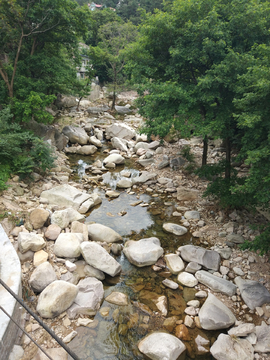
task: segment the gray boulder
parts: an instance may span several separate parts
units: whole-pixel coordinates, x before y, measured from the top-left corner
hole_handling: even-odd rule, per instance
[[[95,315],[98,310],[99,310],[101,302],[104,296],[104,291],[102,282],[97,279],[93,277],[88,277],[79,281],[77,286],[78,290],[78,293],[72,305],[67,312],[69,318],[73,319],[79,314],[91,316],[89,315]]]
[[[144,167],[146,167],[154,163],[156,161],[152,158],[148,159],[145,159],[137,160],[137,163]]]
[[[165,257],[166,264],[169,269],[172,273],[173,274],[177,274],[184,269],[185,266],[182,259],[176,254],[166,254]]]
[[[245,337],[249,335],[250,334],[255,332],[255,325],[252,323],[243,323],[236,327],[231,328],[228,332],[228,333],[230,336]]]
[[[134,129],[123,123],[114,123],[106,128],[106,133],[105,131],[106,137],[111,138],[116,137],[127,140],[131,140],[136,137],[136,133]]]
[[[266,303],[270,303],[270,294],[268,290],[260,283],[256,281],[248,280],[244,280],[239,276],[234,279],[235,283],[238,287],[240,291],[241,295],[242,298],[248,307],[252,310],[253,310],[257,307],[259,307]]]
[[[61,280],[57,280],[47,286],[41,293],[38,299],[37,307],[36,309],[39,314],[44,318],[53,318],[59,315],[63,312],[67,310],[71,305],[77,296],[78,290],[77,286]]]
[[[102,246],[94,242],[82,242],[81,245],[81,252],[86,262],[90,265],[104,272],[113,277],[114,276],[120,273],[121,269],[121,265],[111,256],[108,253]]]
[[[142,171],[141,175],[137,177],[132,178],[132,183],[135,184],[141,184],[146,182],[147,181],[156,179],[157,175],[156,173],[146,171]]]
[[[119,164],[124,164],[125,160],[126,159],[119,154],[111,154],[103,160],[103,162],[106,166],[107,163],[113,163],[118,165]]]
[[[165,231],[173,234],[179,236],[183,235],[187,233],[187,229],[184,227],[180,225],[171,223],[164,223],[163,226],[163,230],[165,230]]]
[[[220,292],[229,296],[233,296],[236,292],[237,287],[232,283],[231,282],[220,277],[214,275],[206,271],[202,270],[196,272],[195,276],[198,281],[208,287],[212,290],[216,292]]]
[[[94,154],[97,150],[97,147],[93,145],[86,145],[79,147],[76,152],[77,154],[86,155],[90,155]]]
[[[195,262],[191,262],[186,266],[185,271],[193,274],[194,274],[198,271],[201,270],[202,266]]]
[[[235,323],[236,319],[232,312],[228,308],[227,306],[223,304],[220,300],[216,298],[213,294],[209,293],[207,298],[205,302],[199,312],[199,318],[202,328],[206,330],[214,330],[225,329],[231,326]]]
[[[125,244],[123,251],[126,257],[128,258],[129,262],[139,267],[149,266],[155,264],[158,259],[163,255],[163,250],[161,246],[160,247],[160,242],[158,238],[152,237],[150,238],[142,239],[138,241],[129,240]]]
[[[85,276],[90,277],[94,277],[101,281],[105,279],[105,276],[103,272],[89,265],[85,265],[84,270]]]
[[[138,148],[139,149],[149,150],[149,144],[145,142],[137,142],[136,145],[135,145],[133,150],[135,151],[133,152],[137,152]]]
[[[201,265],[207,268],[207,269],[211,269],[217,271],[218,271],[220,264],[221,259],[219,253],[215,251],[211,250],[207,250],[201,247],[190,245],[184,245],[177,249],[179,250],[183,259],[188,262],[196,262]]]
[[[210,349],[210,351],[213,357],[218,360],[254,360],[254,350],[252,346],[249,341],[244,339],[234,338],[228,335],[224,334],[220,334],[215,342]]]
[[[122,114],[127,114],[132,112],[129,107],[125,106],[119,106],[115,105],[115,109],[117,113]]]
[[[128,179],[124,178],[122,179],[121,179],[117,182],[116,186],[118,187],[116,188],[124,188],[124,189],[132,187],[132,181]]]
[[[111,143],[113,147],[113,148],[118,149],[121,151],[127,152],[128,151],[127,144],[128,141],[127,140],[116,137],[112,137],[114,138],[111,138]]]
[[[185,351],[186,347],[176,336],[167,333],[159,332],[155,332],[143,338],[139,343],[138,347],[141,352],[148,357],[153,360],[177,360],[181,354]]]
[[[90,136],[89,141],[91,144],[98,148],[101,148],[102,146],[102,144],[100,140],[95,137],[97,136]]]
[[[232,233],[234,234],[227,235],[226,239],[230,242],[232,242],[236,244],[241,244],[245,242],[245,240],[241,235],[237,234],[236,234]]]
[[[52,266],[49,262],[45,262],[41,264],[33,271],[33,272],[30,278],[29,283],[32,288],[35,292],[40,292],[44,290],[50,283],[57,280],[57,276]]]
[[[108,106],[104,105],[103,106],[95,107],[89,107],[85,110],[89,113],[92,114],[97,114],[105,112],[109,110],[110,108]]]
[[[68,137],[70,142],[73,143],[77,143],[81,145],[85,145],[88,143],[89,137],[84,129],[83,129],[79,127],[72,126],[68,125],[70,126],[65,126],[62,131],[63,134]]]
[[[254,348],[255,352],[266,353],[266,352],[270,352],[270,326],[268,325],[263,321],[261,325],[262,326],[256,326],[256,330],[257,342],[254,346]]]
[[[34,252],[38,251],[45,247],[45,243],[46,244],[42,236],[37,234],[33,233],[20,232],[18,235],[18,245],[19,249],[22,254],[25,253],[30,250]]]
[[[61,229],[67,228],[69,224],[74,221],[82,221],[86,218],[84,216],[74,209],[72,208],[66,208],[68,209],[56,211],[52,214],[51,219],[51,223],[54,224],[58,225]]]
[[[81,254],[80,244],[83,242],[83,234],[79,233],[61,233],[58,237],[55,243],[53,251],[55,255],[59,257],[70,258],[76,258],[80,256]]]
[[[200,220],[200,213],[197,211],[187,211],[184,213],[184,217],[188,220],[189,220],[193,219]]]
[[[190,201],[197,200],[199,194],[198,190],[188,189],[185,187],[178,187],[177,190],[177,200],[180,201]]]
[[[103,242],[104,241],[108,243],[112,243],[120,241],[122,241],[122,237],[116,232],[112,229],[108,227],[101,224],[90,224],[92,225],[88,225],[88,233],[90,240]]]

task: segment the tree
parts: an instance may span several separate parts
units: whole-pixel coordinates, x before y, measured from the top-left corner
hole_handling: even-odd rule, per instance
[[[93,66],[95,67],[95,64],[103,64],[107,67],[108,74],[111,79],[113,83],[113,96],[112,109],[114,109],[116,97],[116,89],[118,81],[124,66],[126,62],[126,57],[124,52],[124,48],[131,42],[135,40],[136,35],[137,31],[136,27],[130,23],[123,23],[113,22],[104,25],[100,27],[98,34],[100,41],[97,47],[90,47],[90,56],[94,62]]]
[[[119,14],[124,21],[131,21],[133,24],[138,25],[141,21],[141,15],[140,10],[144,10],[148,13],[153,13],[155,9],[161,9],[163,5],[163,1],[161,0],[122,0],[117,7],[117,14]]]

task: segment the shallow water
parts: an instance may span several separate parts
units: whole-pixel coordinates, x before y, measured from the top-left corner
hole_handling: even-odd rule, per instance
[[[168,312],[167,317],[176,316],[178,320],[184,320],[184,311],[187,301],[194,299],[195,289],[187,288],[172,290],[165,287],[161,282],[167,277],[176,282],[176,276],[171,274],[167,271],[155,272],[151,269],[151,266],[140,268],[132,266],[122,253],[116,260],[122,265],[122,271],[120,275],[113,278],[107,275],[104,281],[105,298],[113,291],[121,291],[129,296],[129,306],[117,306],[104,301],[101,305],[101,310],[93,317],[95,321],[88,327],[77,327],[78,334],[69,345],[82,360],[106,360],[147,359],[139,351],[137,347],[138,341],[149,333],[160,330],[170,332],[169,328],[163,325],[164,319],[156,307],[153,299],[165,294],[168,300]],[[176,207],[175,198],[162,195],[154,196],[147,194],[143,194],[141,188],[135,194],[129,194],[125,191],[117,189],[121,194],[117,199],[110,199],[105,196],[105,191],[101,186],[90,190],[98,193],[102,199],[102,203],[91,211],[87,217],[87,222],[93,221],[110,227],[116,231],[123,237],[123,241],[131,240],[137,240],[154,236],[159,238],[165,253],[175,252],[179,246],[186,244],[196,244],[196,240],[188,233],[182,236],[176,236],[164,232],[161,225],[165,222],[179,223],[180,219],[171,216]],[[217,333],[196,329],[189,329],[190,341],[183,341],[187,348],[186,359],[196,359],[205,360],[212,359],[211,355],[198,355],[195,350],[194,339],[199,334],[211,340]],[[116,183],[121,177],[121,172],[129,170],[133,176],[138,176],[138,168],[133,167],[132,161],[126,161],[125,166],[119,166],[103,175],[103,182],[112,189],[116,188]],[[74,155],[70,156],[70,161],[77,173],[76,178],[78,182],[84,174],[86,165],[91,164],[98,159],[102,160],[108,155],[102,154],[102,150],[97,155],[88,157]],[[131,205],[139,201],[149,206],[145,207]],[[148,306],[145,310],[144,305]],[[125,215],[121,216],[124,211]]]

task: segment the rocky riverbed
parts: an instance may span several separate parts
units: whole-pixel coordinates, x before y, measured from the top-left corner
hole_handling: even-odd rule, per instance
[[[55,167],[46,178],[34,173],[34,184],[23,183],[15,176],[9,183],[10,187],[0,195],[1,212],[10,216],[1,222],[19,255],[22,265],[24,298],[30,307],[83,359],[141,359],[146,357],[171,360],[184,357],[199,359],[268,359],[270,350],[270,306],[269,257],[241,250],[237,247],[246,239],[253,240],[256,234],[250,227],[250,223],[266,221],[261,215],[241,211],[225,212],[219,209],[214,200],[201,198],[208,183],[185,170],[188,162],[178,154],[182,146],[189,145],[198,161],[202,152],[202,141],[196,138],[161,144],[156,140],[148,142],[146,137],[136,132],[143,119],[130,111],[130,99],[122,98],[117,115],[110,114],[104,104],[94,104],[81,112],[71,111],[63,117],[71,123],[59,128],[64,137],[62,143],[68,144],[60,151],[55,149],[56,158]],[[25,328],[54,359],[68,359],[67,355],[34,320],[25,314],[23,318]],[[36,360],[45,358],[27,337],[23,336],[20,341],[19,355],[10,359]],[[219,141],[213,141],[210,148],[210,163],[224,155]],[[248,170],[243,166],[237,170],[244,173]]]

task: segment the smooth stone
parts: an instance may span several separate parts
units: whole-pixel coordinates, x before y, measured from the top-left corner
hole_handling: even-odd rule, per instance
[[[48,211],[44,209],[41,209],[37,208],[39,209],[34,209],[30,214],[29,220],[33,227],[33,229],[37,229],[42,228],[48,219],[50,215],[49,211]]]
[[[266,303],[270,303],[270,294],[266,288],[260,283],[256,281],[248,280],[244,280],[239,276],[234,279],[235,284],[237,285],[240,291],[241,295],[242,298],[247,306],[252,310],[253,310],[257,307],[259,307]]]
[[[110,155],[103,160],[103,162],[106,166],[107,163],[113,163],[117,165],[120,164],[124,164],[125,160],[126,159],[119,154],[112,154]]]
[[[184,217],[188,220],[194,219],[196,220],[200,220],[200,213],[197,211],[187,211],[184,213]]]
[[[245,337],[249,335],[250,333],[254,333],[255,331],[255,325],[251,323],[243,323],[245,324],[240,324],[239,326],[231,328],[228,332],[228,333],[230,336]]]
[[[207,268],[207,269],[211,269],[217,271],[219,270],[220,263],[221,259],[219,254],[215,251],[211,250],[207,250],[201,247],[196,246],[192,245],[185,245],[178,248],[178,251],[180,251],[181,256],[185,261],[190,262],[196,262],[201,265]]]
[[[133,150],[135,153],[140,149],[147,150],[145,151],[149,150],[149,144],[145,142],[137,142],[136,145],[135,145]]]
[[[77,233],[61,233],[58,237],[55,243],[53,251],[55,255],[59,257],[70,258],[76,258],[80,256],[81,254],[80,244],[83,242],[83,234]]]
[[[165,232],[173,233],[175,235],[179,236],[183,235],[187,233],[187,229],[184,227],[180,225],[171,223],[164,223],[163,226],[163,230],[167,231]]]
[[[44,318],[53,318],[59,315],[70,307],[73,302],[77,296],[78,290],[77,286],[61,280],[57,280],[48,285],[41,293],[38,299],[37,307],[36,309],[39,314]]]
[[[88,230],[87,225],[86,225],[83,223],[78,221],[74,221],[71,223],[71,227],[70,229],[71,233],[79,233],[83,235],[83,237],[84,241],[88,241]]]
[[[199,291],[194,295],[199,298],[203,298],[208,296],[208,293],[205,291],[201,290]]]
[[[113,277],[121,272],[121,265],[111,256],[108,253],[102,246],[94,242],[84,242],[82,243],[81,244],[81,252],[86,262],[90,265],[100,270]]]
[[[18,246],[21,253],[23,254],[30,250],[34,252],[38,251],[45,247],[46,244],[42,236],[34,233],[20,232],[18,236]]]
[[[165,257],[166,264],[169,269],[172,273],[172,274],[176,274],[180,272],[184,269],[185,266],[182,260],[178,255],[174,254],[166,254]]]
[[[183,272],[178,275],[177,280],[179,282],[183,285],[189,287],[193,287],[197,285],[198,284],[198,280],[191,274],[186,272]]]
[[[92,155],[97,151],[97,147],[93,145],[85,145],[80,147],[79,147],[76,152],[77,154],[86,155]]]
[[[49,240],[53,240],[52,241],[56,240],[59,235],[60,235],[61,231],[61,227],[56,224],[52,224],[50,225],[49,225],[45,233],[45,237]]]
[[[122,241],[122,236],[112,229],[104,225],[95,223],[97,224],[92,224],[87,226],[88,228],[88,233],[90,240],[94,241],[112,243],[120,241]]]
[[[22,347],[18,345],[14,345],[12,350],[9,356],[8,360],[21,360],[23,358],[24,352],[23,348]]]
[[[213,294],[209,293],[207,298],[199,312],[199,318],[202,328],[206,330],[214,330],[225,329],[231,326],[235,323],[236,319],[232,312],[228,308],[227,306],[223,304],[220,300],[216,298]]]
[[[242,270],[241,268],[237,267],[233,267],[233,269],[234,273],[238,276],[244,276],[245,274]]]
[[[115,291],[110,294],[110,295],[105,298],[106,301],[113,304],[123,306],[128,305],[128,298],[126,294],[119,292],[115,292]]]
[[[127,141],[128,140],[121,139],[117,137],[113,137],[112,139],[111,137],[111,143],[113,147],[113,148],[118,149],[121,151],[128,152]]]
[[[49,262],[45,262],[41,264],[33,271],[33,272],[29,280],[29,283],[32,289],[36,292],[41,292],[52,282],[57,280],[57,276],[52,266]]]
[[[99,148],[102,147],[102,144],[100,140],[95,137],[97,136],[90,136],[89,138],[89,142],[93,145]]]
[[[43,250],[40,250],[34,253],[33,264],[36,268],[37,267],[41,264],[47,261],[48,259],[48,255],[49,257],[48,253]]]
[[[137,160],[137,163],[144,167],[146,167],[154,163],[156,161],[152,158],[148,159],[145,159]]]
[[[137,241],[130,240],[125,243],[124,247],[123,252],[128,259],[130,263],[131,263],[139,267],[149,266],[150,265],[154,265],[158,259],[162,256],[164,251],[160,245],[159,239],[154,237],[143,239]]]
[[[254,346],[254,348],[255,352],[264,353],[270,352],[270,326],[268,325],[263,321],[261,324],[261,326],[256,326],[256,330],[257,342]]]
[[[220,292],[225,294],[229,296],[233,296],[236,292],[237,287],[232,283],[231,282],[220,277],[218,277],[206,271],[202,270],[196,272],[195,276],[198,281],[208,287],[212,290],[216,292]]]
[[[174,290],[179,288],[179,285],[175,282],[171,280],[167,279],[164,279],[162,282],[163,285],[169,288]]]
[[[187,302],[187,306],[191,306],[195,308],[199,308],[200,307],[200,303],[199,300],[191,300]]]
[[[131,180],[124,178],[125,179],[120,179],[117,183],[117,185],[116,183],[117,188],[131,188],[133,184]]]
[[[120,192],[115,191],[111,190],[107,190],[109,191],[106,191],[105,195],[109,197],[110,198],[118,198],[120,194]]]
[[[139,342],[138,347],[141,352],[148,357],[153,360],[177,360],[180,355],[184,352],[186,348],[184,344],[176,337],[170,334],[161,332],[154,332],[144,338]]]
[[[254,360],[254,350],[251,344],[245,339],[233,338],[231,336],[224,334],[220,334],[210,349],[212,356],[217,360]]]
[[[194,274],[202,268],[202,266],[195,262],[191,262],[186,266],[185,271],[193,274]]]

